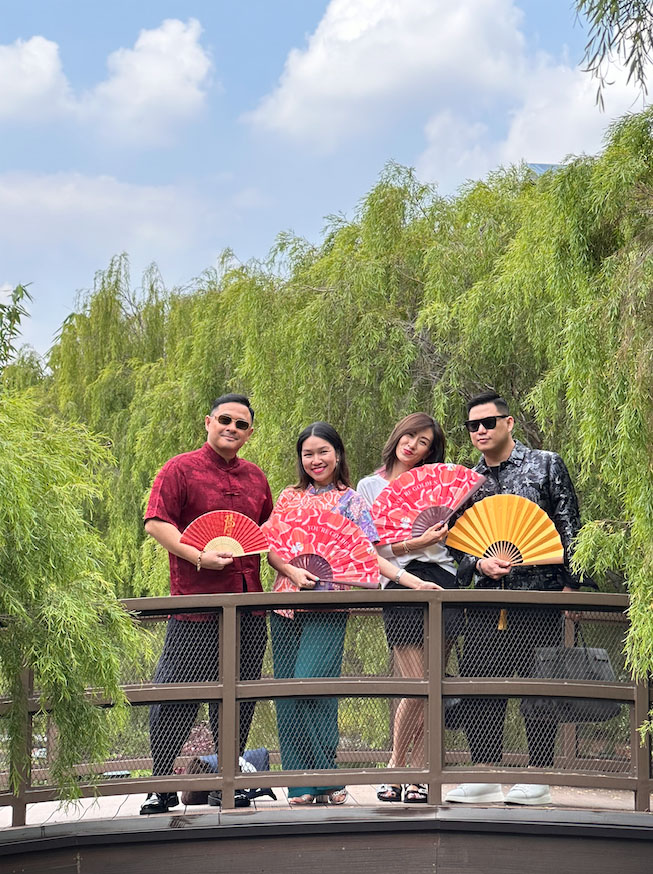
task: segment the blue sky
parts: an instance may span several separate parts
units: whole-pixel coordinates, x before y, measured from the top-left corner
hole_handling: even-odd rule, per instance
[[[80,291],[92,287],[94,274],[123,250],[130,255],[134,286],[148,263],[157,262],[167,287],[186,285],[229,247],[241,261],[265,256],[280,231],[290,230],[316,241],[329,213],[351,214],[389,159],[415,167],[419,175],[450,195],[467,179],[479,178],[501,163],[562,161],[567,154],[596,153],[609,120],[643,104],[617,71],[602,115],[595,106],[595,83],[579,69],[586,37],[569,0],[291,0],[217,0],[91,3],[80,0],[34,0],[0,3],[0,290],[31,282],[32,316],[23,326],[23,339],[44,353]]]

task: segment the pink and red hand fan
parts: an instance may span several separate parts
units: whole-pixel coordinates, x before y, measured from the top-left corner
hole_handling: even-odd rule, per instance
[[[277,552],[285,562],[307,570],[319,577],[320,582],[314,590],[330,589],[332,584],[377,588],[379,583],[379,573],[376,550],[370,541],[356,524],[338,514],[325,510],[297,506],[281,514],[274,514],[263,527],[271,549]]]
[[[446,522],[461,505],[477,491],[485,480],[484,476],[464,466],[452,464],[430,464],[417,467],[405,472],[391,482],[381,493],[370,510],[382,544],[399,542],[414,537],[418,537],[437,522]]]

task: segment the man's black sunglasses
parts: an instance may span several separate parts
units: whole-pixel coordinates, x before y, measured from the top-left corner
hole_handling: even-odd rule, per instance
[[[221,425],[225,426],[229,425],[233,421],[237,429],[242,431],[246,431],[251,427],[249,422],[245,420],[241,419],[234,419],[230,416],[226,414],[221,414],[214,416]]]
[[[487,430],[491,430],[495,428],[497,423],[497,419],[502,419],[507,418],[510,416],[506,414],[502,415],[490,416],[479,419],[468,420],[464,422],[464,425],[470,433],[476,433],[481,425]]]

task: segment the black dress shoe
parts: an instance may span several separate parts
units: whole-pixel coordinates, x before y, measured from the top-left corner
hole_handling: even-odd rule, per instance
[[[168,812],[169,808],[177,806],[179,802],[177,793],[150,793],[147,797],[146,802],[140,807],[140,814],[145,815],[149,814],[164,813]]]

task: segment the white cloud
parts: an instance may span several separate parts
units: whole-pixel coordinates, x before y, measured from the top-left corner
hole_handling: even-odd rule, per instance
[[[96,117],[105,131],[117,131],[120,138],[133,137],[143,141],[156,140],[166,135],[175,126],[197,116],[203,106],[212,65],[209,56],[200,44],[201,26],[194,18],[185,24],[179,20],[167,19],[155,30],[142,30],[133,49],[120,48],[108,57],[109,78],[97,86],[84,101],[90,114]]]
[[[610,79],[613,83],[605,92],[605,111],[601,112],[595,101],[596,81],[579,69],[562,64],[554,64],[550,57],[542,55],[520,82],[521,93],[515,102],[504,131],[491,130],[487,125],[470,122],[459,112],[447,111],[435,114],[426,124],[425,131],[427,146],[417,160],[417,173],[423,179],[437,181],[445,192],[451,192],[465,179],[480,178],[493,168],[524,162],[532,163],[561,163],[570,155],[595,154],[601,150],[606,130],[611,121],[629,112],[641,110],[641,97],[634,85],[627,85],[625,71],[613,68]]]
[[[122,250],[150,248],[153,259],[159,251],[178,251],[191,244],[199,229],[198,198],[194,193],[175,186],[151,186],[125,183],[108,176],[90,177],[77,173],[37,174],[10,173],[0,176],[0,201],[3,205],[0,215],[0,237],[13,257],[22,252],[35,261],[38,252],[62,250],[113,254]]]
[[[119,48],[107,58],[108,77],[84,94],[75,94],[63,71],[57,44],[40,36],[0,47],[0,118],[21,122],[39,123],[53,119],[72,119],[115,141],[147,145],[168,140],[178,126],[187,123],[201,112],[210,83],[212,68],[211,58],[200,42],[202,30],[198,20],[192,19],[185,23],[176,19],[166,19],[158,28],[141,31],[133,48]]]
[[[247,222],[250,215],[260,209],[264,197],[251,188],[226,190],[217,184],[206,187],[175,185],[159,186],[127,183],[110,176],[88,176],[78,173],[35,174],[29,173],[0,173],[0,289],[12,290],[18,283],[29,283],[33,301],[28,307],[32,316],[23,323],[23,338],[41,351],[49,347],[52,336],[72,309],[76,291],[92,286],[93,277],[114,255],[127,251],[135,283],[148,264],[156,262],[168,286],[183,285],[213,263],[221,250],[233,242],[234,226]]]
[[[501,162],[517,162],[523,159],[531,162],[558,163],[568,155],[584,153],[593,154],[600,150],[606,128],[612,120],[630,111],[640,111],[642,107],[636,87],[626,84],[626,74],[621,70],[613,69],[613,84],[609,86],[605,94],[605,112],[601,111],[595,102],[596,81],[578,68],[548,65],[537,70],[530,79],[524,101],[513,113],[507,136],[498,149]]]
[[[442,108],[463,99],[482,102],[488,94],[512,94],[519,83],[519,64],[524,52],[524,39],[519,27],[522,15],[511,0],[402,0],[332,0],[304,50],[291,50],[278,85],[246,119],[258,127],[331,149],[344,138],[398,114],[406,107],[427,100]]]
[[[13,119],[38,121],[71,111],[72,101],[69,85],[62,68],[57,44],[40,36],[35,36],[25,41],[20,39],[10,45],[0,45],[0,119]]]
[[[470,122],[450,110],[444,110],[432,117],[426,125],[425,132],[428,146],[418,160],[416,168],[418,175],[423,179],[437,181],[444,193],[450,192],[451,188],[467,178],[482,176],[494,166],[496,157],[489,145],[489,130],[486,124],[478,122]]]

